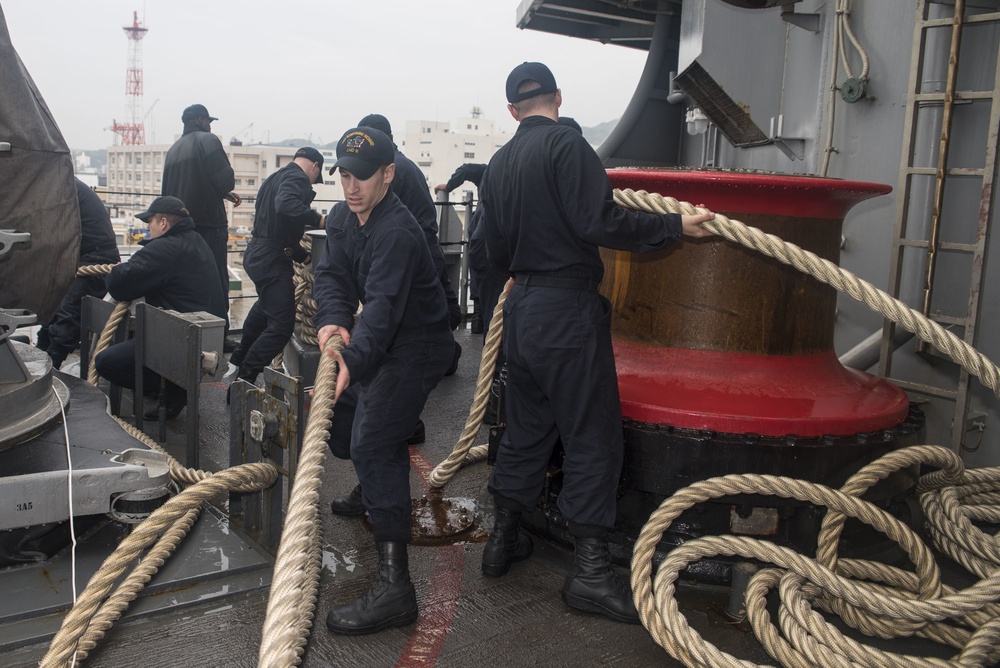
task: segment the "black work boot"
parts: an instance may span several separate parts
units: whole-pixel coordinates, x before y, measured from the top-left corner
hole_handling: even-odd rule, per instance
[[[454,375],[457,371],[459,363],[460,358],[462,353],[462,348],[460,344],[455,340],[455,348],[453,360],[451,364],[444,374],[445,376],[449,376]]]
[[[481,334],[484,330],[484,321],[481,307],[478,300],[474,302],[473,311],[471,318],[471,332],[474,334]]]
[[[165,418],[169,421],[177,418],[186,405],[186,393],[184,389],[172,383],[168,383],[164,392]],[[145,421],[159,421],[159,407],[158,405],[144,412],[143,417]]]
[[[575,537],[576,549],[576,567],[574,572],[568,575],[562,594],[563,601],[571,607],[584,611],[597,613],[619,622],[638,624],[640,619],[634,604],[631,590],[628,584],[620,579],[611,569],[611,563],[606,535],[598,537]]]
[[[521,513],[505,508],[497,507],[494,528],[484,548],[482,559],[482,572],[486,575],[492,577],[500,577],[506,574],[514,562],[525,560],[529,557],[533,549],[531,537],[519,535],[519,525]]]
[[[415,591],[408,572],[407,544],[403,542],[377,542],[379,563],[376,579],[368,592],[352,603],[335,608],[328,614],[326,625],[331,632],[347,635],[362,635],[376,632],[386,628],[410,625],[417,620],[418,610]]]
[[[425,426],[422,419],[418,419],[416,425],[412,434],[407,438],[406,443],[408,445],[416,445],[423,444],[426,439],[426,433]]]
[[[362,498],[362,489],[359,483],[349,494],[334,499],[331,503],[331,510],[333,514],[341,516],[359,516],[365,513],[365,509]]]
[[[235,366],[240,367],[245,359],[246,352],[241,343],[236,345],[231,354],[229,360],[229,362]]]

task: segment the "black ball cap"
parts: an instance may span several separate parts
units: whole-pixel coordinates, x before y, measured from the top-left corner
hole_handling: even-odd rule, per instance
[[[387,118],[380,114],[369,114],[360,120],[357,125],[360,127],[371,127],[381,131],[391,138],[392,138],[392,133],[391,126]]]
[[[210,121],[218,120],[217,118],[210,115],[206,107],[200,104],[194,104],[187,107],[182,114],[182,122],[186,123],[187,122],[201,118],[206,118]]]
[[[156,214],[161,214],[176,215],[182,217],[187,217],[191,214],[179,198],[171,196],[162,196],[153,200],[146,211],[136,214],[135,217],[144,222],[148,222],[151,217]]]
[[[509,103],[513,104],[539,95],[556,92],[557,86],[554,76],[546,65],[538,62],[524,62],[513,69],[506,80],[506,96]],[[537,82],[541,86],[518,94],[518,89],[526,82]]]
[[[322,170],[324,162],[324,157],[318,150],[313,147],[302,147],[297,150],[294,156],[296,158],[303,157],[312,162],[318,163],[319,167],[319,171],[313,183],[322,183]]]
[[[369,179],[380,167],[394,163],[394,146],[392,140],[383,132],[375,128],[366,126],[360,126],[349,130],[338,141],[336,152],[337,160],[330,169],[328,173],[332,174],[339,168],[346,170],[362,181]]]

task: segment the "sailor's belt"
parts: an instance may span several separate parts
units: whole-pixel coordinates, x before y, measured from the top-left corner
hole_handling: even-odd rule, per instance
[[[515,277],[515,284],[525,286],[543,287],[567,289],[591,291],[597,291],[600,282],[594,279],[576,278],[569,277],[527,273],[527,274],[518,273]]]
[[[286,257],[291,257],[294,251],[293,247],[287,247],[276,241],[271,239],[259,237],[253,237],[252,243],[260,245],[282,251]]]

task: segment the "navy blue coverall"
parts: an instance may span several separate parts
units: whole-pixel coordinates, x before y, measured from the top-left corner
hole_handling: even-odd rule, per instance
[[[319,309],[314,319],[317,330],[327,325],[338,325],[351,331],[351,340],[342,353],[357,399],[356,414],[340,402],[335,406],[329,446],[336,457],[353,460],[377,542],[411,541],[410,519],[409,454],[406,445],[429,394],[443,376],[453,358],[454,346],[443,289],[433,264],[425,237],[409,210],[391,190],[371,211],[364,226],[344,202],[336,204],[326,219],[327,240],[324,257],[314,269],[314,294]],[[353,319],[359,304],[365,305],[356,325]]]
[[[448,275],[444,253],[439,240],[436,213],[436,209],[424,176],[419,167],[403,154],[397,147],[395,151],[395,176],[392,183],[392,190],[411,213],[424,233],[433,263],[445,294],[449,315],[449,323],[452,329],[456,329],[462,321],[462,313]]]
[[[228,238],[228,223],[223,198],[235,188],[235,175],[224,148],[218,137],[212,133],[204,131],[194,123],[185,123],[182,136],[172,145],[164,158],[161,195],[175,196],[182,200],[189,211],[197,230],[211,250],[220,286],[228,305],[229,279],[227,258]],[[228,312],[221,317],[225,317],[227,331],[229,323]]]
[[[560,438],[564,447],[563,486],[557,504],[575,536],[597,536],[614,527],[617,487],[623,459],[623,437],[619,394],[610,331],[611,303],[597,292],[604,271],[597,246],[633,251],[656,250],[682,237],[681,216],[630,212],[615,205],[610,184],[601,161],[581,134],[542,115],[523,118],[514,136],[491,160],[480,190],[489,260],[496,269],[515,275],[515,283],[504,305],[504,342],[508,371],[506,403],[507,429],[489,485],[498,506],[529,513],[536,508],[553,446]]]
[[[309,207],[316,195],[309,177],[297,163],[290,162],[265,180],[258,193],[256,204],[253,237],[244,256],[243,265],[256,288],[258,299],[247,315],[239,348],[242,352],[241,367],[257,375],[281,351],[291,338],[295,322],[294,273],[292,261],[303,262],[308,253],[299,245],[306,226],[317,226],[323,217]]]

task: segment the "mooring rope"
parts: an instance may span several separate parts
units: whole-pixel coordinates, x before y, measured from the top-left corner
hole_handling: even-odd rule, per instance
[[[65,618],[40,665],[44,667],[67,666],[73,661],[75,652],[89,652],[93,645],[82,646],[78,644],[83,636],[98,639],[123,608],[120,603],[133,597],[138,589],[134,585],[146,582],[162,561],[177,543],[172,539],[186,534],[193,519],[192,514],[204,501],[226,491],[247,492],[274,484],[277,473],[271,464],[251,463],[233,467],[215,474],[185,489],[151,514],[145,521],[135,527],[94,575]],[[163,535],[165,539],[160,543],[161,553],[143,563],[132,579],[128,580],[130,590],[113,603],[109,603],[114,609],[101,616],[101,627],[93,627],[92,621],[121,575],[145,550]]]
[[[312,624],[319,582],[321,560],[320,556],[321,520],[319,512],[319,496],[327,450],[327,443],[334,407],[333,399],[337,374],[336,363],[327,351],[342,351],[344,344],[340,336],[334,336],[327,343],[326,349],[321,354],[308,420],[293,486],[291,490],[275,566],[259,654],[259,666],[294,666],[300,663]]]
[[[479,432],[490,396],[495,367],[502,338],[503,306],[506,300],[507,293],[503,291],[492,314],[479,368],[477,383],[470,412],[463,430],[451,454],[442,462],[436,466],[429,476],[430,487],[443,487],[457,472],[462,466],[485,459],[489,447],[485,445],[472,446]]]
[[[201,502],[225,490],[247,492],[266,488],[274,483],[278,472],[272,465],[258,463],[234,467],[218,474],[185,467],[145,433],[116,416],[112,416],[119,425],[132,436],[165,457],[173,480],[188,487],[152,514],[107,558],[64,619],[42,662],[41,666],[70,666],[84,659],[97,644],[189,532],[200,512]],[[130,302],[118,302],[98,340],[88,373],[88,380],[96,387],[99,380],[92,363],[94,358],[109,346],[114,332],[127,312]],[[143,550],[156,539],[155,545],[141,559],[127,577],[108,595],[118,578]],[[114,264],[80,267],[90,271],[85,275],[101,275],[109,273]],[[167,512],[159,512],[172,503],[177,508]],[[126,542],[138,534],[142,537],[138,542]],[[197,487],[210,479],[213,483]]]
[[[1000,542],[972,525],[972,520],[1000,521],[1000,468],[966,471],[957,454],[939,446],[917,446],[893,452],[862,468],[838,491],[813,483],[776,476],[732,475],[699,482],[676,492],[652,514],[634,546],[631,581],[634,599],[643,624],[662,648],[687,666],[751,667],[757,665],[721,651],[690,628],[677,603],[675,583],[688,564],[710,556],[744,557],[778,565],[753,575],[745,596],[747,615],[758,639],[775,660],[792,667],[834,666],[839,667],[984,666],[1000,660]],[[819,534],[816,560],[770,542],[739,536],[707,536],[690,540],[670,552],[652,579],[652,556],[665,531],[682,512],[698,503],[732,494],[777,495],[828,508]],[[943,351],[1000,396],[1000,372],[991,361],[943,328],[877,288],[816,255],[719,213],[703,225],[714,233],[790,265],[846,293]],[[918,488],[934,545],[982,580],[958,592],[941,584],[939,570],[928,549],[911,530],[883,510],[859,498],[872,484],[903,468],[924,464],[942,469],[921,478]],[[837,559],[839,537],[846,517],[853,517],[885,533],[907,552],[916,570],[915,574],[877,562]],[[961,650],[951,661],[881,651],[848,638],[815,611],[814,607],[839,615],[843,621],[867,635],[884,638],[918,635]],[[694,205],[643,191],[615,190],[615,198],[622,206],[657,213],[698,214]],[[765,607],[768,592],[777,587],[782,600],[777,628]]]
[[[953,334],[905,304],[848,271],[812,253],[772,235],[717,213],[715,219],[702,223],[706,229],[728,240],[738,243],[791,266],[845,293],[910,331],[943,352],[996,393],[1000,393],[1000,372],[990,360]],[[616,189],[614,193],[616,201],[623,206],[644,211],[662,213],[696,214],[700,211],[692,204],[649,192]]]

